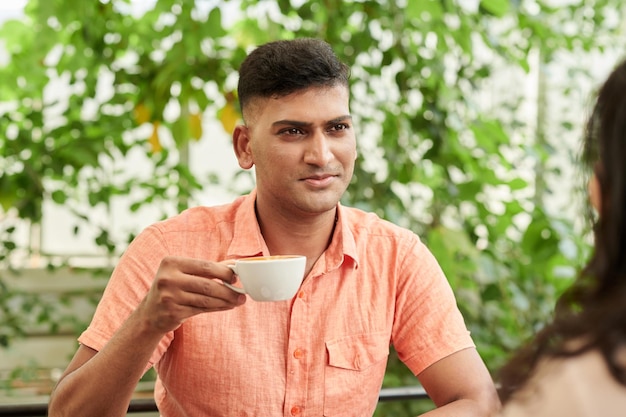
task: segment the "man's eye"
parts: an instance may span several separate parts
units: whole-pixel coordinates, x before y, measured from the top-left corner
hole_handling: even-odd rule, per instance
[[[297,135],[302,134],[302,130],[301,130],[298,128],[289,128],[281,131],[281,134],[292,135]]]
[[[335,131],[341,131],[349,129],[349,125],[344,123],[342,123],[332,126],[330,130]]]

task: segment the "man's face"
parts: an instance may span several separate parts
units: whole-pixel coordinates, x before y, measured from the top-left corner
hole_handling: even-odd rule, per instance
[[[240,166],[246,169],[255,166],[257,189],[257,207],[261,210],[272,210],[285,215],[309,216],[333,210],[345,191],[352,177],[356,155],[356,140],[349,108],[349,91],[344,85],[303,90],[280,98],[256,99],[246,110],[247,127],[238,127],[233,136]]]

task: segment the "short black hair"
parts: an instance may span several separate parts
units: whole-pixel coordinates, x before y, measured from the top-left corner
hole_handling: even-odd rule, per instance
[[[350,72],[349,67],[340,61],[329,44],[323,40],[312,38],[299,38],[292,40],[282,40],[270,42],[260,46],[251,52],[243,62],[239,71],[238,96],[242,114],[247,104],[254,98],[261,98],[280,97],[311,87],[330,87],[341,85],[348,87]]]

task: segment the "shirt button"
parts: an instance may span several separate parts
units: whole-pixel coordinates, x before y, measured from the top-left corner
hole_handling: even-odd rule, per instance
[[[298,298],[303,299],[305,298],[305,292],[303,291],[299,291],[298,294]]]
[[[290,411],[293,416],[299,415],[301,412],[301,408],[298,406],[293,406]]]
[[[298,348],[294,350],[293,354],[294,358],[299,359],[303,358],[305,353],[304,349]]]

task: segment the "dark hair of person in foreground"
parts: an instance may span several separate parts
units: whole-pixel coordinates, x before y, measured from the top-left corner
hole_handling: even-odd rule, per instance
[[[620,383],[626,386],[626,364],[617,352],[626,345],[626,61],[622,61],[613,71],[601,87],[586,126],[581,163],[587,172],[595,174],[599,188],[598,214],[589,216],[593,224],[594,248],[590,259],[573,285],[564,292],[557,303],[553,321],[546,326],[500,370],[499,381],[501,385],[500,396],[505,403],[528,382],[541,359],[573,357],[592,350],[600,351],[612,376]]]

